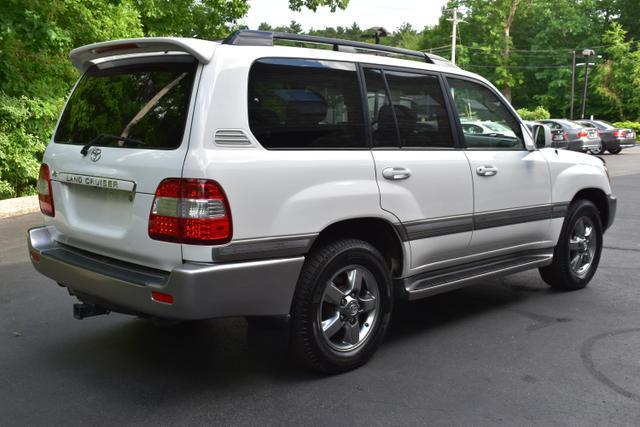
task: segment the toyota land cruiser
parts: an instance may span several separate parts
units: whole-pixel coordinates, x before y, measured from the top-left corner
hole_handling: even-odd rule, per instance
[[[271,32],[240,31],[220,42],[175,38],[143,38],[97,43],[72,50],[70,59],[82,74],[66,103],[41,165],[37,191],[45,225],[28,231],[29,254],[36,269],[69,290],[80,302],[73,306],[77,319],[111,311],[164,319],[204,319],[229,316],[284,316],[290,319],[291,347],[296,358],[313,369],[334,374],[365,364],[382,341],[396,300],[414,300],[454,289],[492,277],[538,267],[543,280],[555,289],[574,290],[585,287],[597,270],[605,230],[613,223],[616,205],[606,167],[599,158],[549,147],[542,127],[529,131],[511,106],[489,82],[432,54],[356,42]]]

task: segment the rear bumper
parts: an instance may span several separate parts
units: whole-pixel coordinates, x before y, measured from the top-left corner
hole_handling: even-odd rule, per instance
[[[76,295],[85,296],[121,311],[171,319],[196,319],[248,315],[287,315],[304,258],[300,257],[220,264],[185,263],[169,272],[155,270],[107,258],[62,245],[52,239],[47,227],[39,227],[28,230],[29,252],[34,266],[40,273],[67,287]],[[150,296],[153,290],[174,296],[172,304],[154,301]]]
[[[631,148],[636,146],[636,141],[632,139],[617,139],[613,138],[603,142],[604,147],[609,150],[614,150],[618,149]]]
[[[636,140],[622,140],[624,141],[620,141],[619,146],[622,148],[630,148],[635,147],[637,143]]]
[[[567,149],[574,151],[584,152],[588,151],[592,149],[597,149],[602,147],[602,144],[600,140],[587,140],[578,139],[574,140],[569,140]]]

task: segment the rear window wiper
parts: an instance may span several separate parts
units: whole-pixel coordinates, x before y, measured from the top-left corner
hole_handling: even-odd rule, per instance
[[[137,139],[121,136],[110,134],[103,134],[98,135],[92,139],[82,147],[81,152],[82,156],[86,156],[90,147],[98,143],[100,140],[105,139],[113,140],[117,141],[121,141],[138,145],[147,145],[142,141]]]

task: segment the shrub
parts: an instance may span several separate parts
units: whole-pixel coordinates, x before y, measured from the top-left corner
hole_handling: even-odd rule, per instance
[[[23,97],[12,97],[0,92],[0,199],[27,195],[36,193],[34,186],[36,181],[41,158],[56,121],[62,103],[62,99],[47,100]]]
[[[526,108],[521,108],[517,110],[520,117],[524,120],[541,120],[550,118],[550,112],[546,108],[542,106],[537,106],[534,110],[530,110]]]

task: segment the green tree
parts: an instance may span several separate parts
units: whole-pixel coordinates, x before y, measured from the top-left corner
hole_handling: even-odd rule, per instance
[[[605,51],[607,58],[599,65],[592,81],[592,87],[598,95],[608,101],[609,109],[605,113],[616,116],[623,120],[629,119],[640,120],[640,99],[638,95],[640,91],[640,43],[631,41],[625,41],[626,32],[619,23],[614,22],[603,36],[603,43],[608,46]]]
[[[344,9],[348,6],[349,0],[289,0],[289,6],[291,10],[298,11],[305,7],[315,12],[318,7],[325,6],[329,7],[332,12],[334,12],[339,8]]]
[[[224,37],[237,26],[237,21],[249,12],[247,0],[138,0],[136,6],[139,13],[143,32],[145,36],[172,36],[193,37],[205,39],[215,39]]]
[[[420,38],[417,31],[408,23],[404,23],[392,34],[391,41],[391,45],[409,49],[416,50],[420,48]]]

